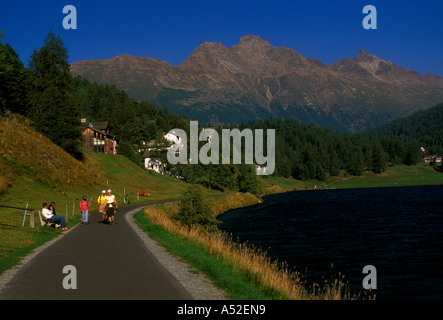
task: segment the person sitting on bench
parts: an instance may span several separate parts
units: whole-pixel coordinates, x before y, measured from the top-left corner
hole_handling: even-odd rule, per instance
[[[42,204],[43,208],[41,213],[44,218],[44,219],[53,221],[54,222],[59,222],[60,224],[60,229],[63,230],[68,230],[70,229],[66,227],[65,217],[56,215],[54,215],[52,211],[47,208],[47,204],[46,202]]]

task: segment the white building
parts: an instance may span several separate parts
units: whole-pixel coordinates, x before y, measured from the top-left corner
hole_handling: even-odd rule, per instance
[[[146,169],[155,171],[158,173],[164,174],[165,172],[166,164],[163,164],[159,159],[150,157],[150,151],[157,151],[154,145],[153,141],[145,144],[147,148],[142,157],[144,160],[144,164]],[[183,142],[182,138],[174,134],[173,130],[163,136],[170,145],[165,149],[168,150],[175,143],[179,148],[183,147]]]

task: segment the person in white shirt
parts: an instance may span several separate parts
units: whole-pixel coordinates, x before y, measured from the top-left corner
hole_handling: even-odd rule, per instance
[[[51,220],[55,222],[59,222],[60,224],[60,229],[63,230],[68,230],[70,229],[66,227],[65,217],[56,215],[53,214],[52,210],[48,209],[47,206],[48,206],[46,202],[42,204],[43,207],[42,212],[42,216],[47,220]]]
[[[112,195],[112,191],[109,189],[107,190],[108,194],[106,197],[107,202],[106,203],[107,211],[106,209],[109,224],[113,225],[115,224],[114,220],[114,216],[115,212],[118,208],[118,205],[114,195]]]

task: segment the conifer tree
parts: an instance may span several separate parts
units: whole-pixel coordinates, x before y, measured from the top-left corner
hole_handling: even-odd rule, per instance
[[[331,176],[338,176],[340,172],[340,166],[336,151],[334,150],[332,153],[330,161],[330,170],[329,172]]]
[[[71,86],[72,78],[70,74],[70,70],[67,51],[60,37],[50,31],[44,41],[44,45],[39,50],[35,49],[31,57],[30,67],[31,75],[31,86],[30,101],[31,107],[29,116],[34,122],[36,128],[69,153],[78,159],[82,159],[83,155],[79,149],[81,134],[79,127],[80,119],[74,95],[72,93]]]
[[[12,112],[25,114],[27,106],[26,101],[26,94],[27,72],[23,64],[18,55],[8,43],[3,44],[4,30],[0,31],[0,112],[4,111],[7,109]]]
[[[372,154],[372,172],[380,174],[384,172],[386,168],[386,156],[381,145],[379,144],[375,144]]]
[[[360,147],[355,147],[351,155],[350,162],[347,168],[347,172],[352,175],[357,176],[361,176],[364,172],[364,156],[362,151]]]

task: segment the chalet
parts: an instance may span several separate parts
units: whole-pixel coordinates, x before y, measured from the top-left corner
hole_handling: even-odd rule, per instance
[[[142,153],[142,157],[146,169],[156,171],[157,173],[166,174],[166,164],[163,163],[158,159],[151,156],[152,151],[160,151],[156,145],[154,140],[147,142],[143,142],[135,147],[135,149]],[[163,135],[168,145],[164,151],[166,151],[175,143],[179,145],[184,144],[180,137],[174,134],[174,131],[168,133]]]
[[[423,162],[428,163],[440,163],[442,162],[443,154],[434,155],[436,154],[432,155],[430,155],[426,157],[423,158]]]
[[[427,156],[423,158],[423,162],[428,163],[429,163],[434,159],[435,155],[433,156],[432,154],[431,156]]]
[[[146,150],[143,152],[142,157],[144,161],[145,168],[148,170],[152,170],[158,172],[156,173],[165,174],[166,172],[166,165],[161,162],[160,159],[150,156],[150,151]]]
[[[115,136],[111,135],[109,129],[108,122],[87,122],[86,119],[81,119],[81,127],[82,133],[84,137],[84,147],[88,150],[99,153],[117,154],[116,147],[117,149],[117,144]]]

